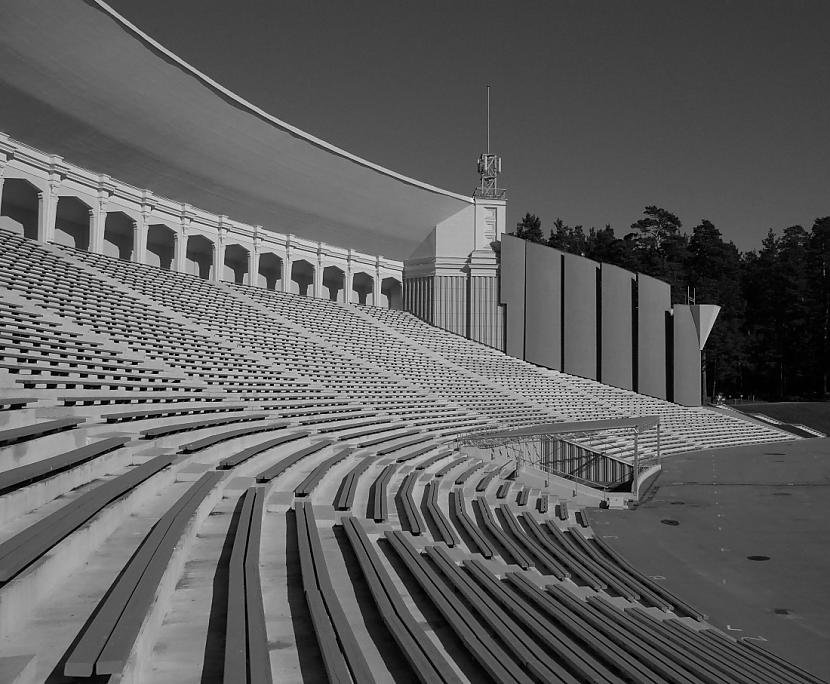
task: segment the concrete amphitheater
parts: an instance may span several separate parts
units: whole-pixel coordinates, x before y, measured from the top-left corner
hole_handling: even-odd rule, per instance
[[[473,252],[480,226],[476,202],[370,164],[254,109],[171,55],[101,2],[2,4],[0,8],[0,95],[0,179],[0,682],[229,682],[817,682],[830,671],[820,649],[830,629],[821,583],[830,567],[820,549],[828,528],[817,512],[816,486],[826,486],[822,440],[805,440],[763,422],[725,412],[686,406],[525,361],[408,313],[403,255],[442,223],[469,228]],[[468,448],[468,439],[586,421],[607,426],[599,435],[570,437],[572,444],[638,475],[632,458],[661,462],[642,497],[525,465],[510,450]],[[151,106],[129,113],[131,87],[111,80],[129,64],[153,75],[160,97],[192,88],[171,106],[171,121],[182,113],[181,148],[171,149]],[[714,517],[737,549],[753,524],[752,507],[765,506],[762,521],[778,531],[750,550],[789,560],[771,577],[751,576],[710,537]],[[788,552],[787,508],[748,496],[746,485],[768,486],[767,473],[813,517],[793,517],[816,553]],[[785,598],[799,621],[782,628],[764,612],[783,576],[798,584]],[[269,181],[242,190],[216,173],[218,159]],[[212,116],[234,117],[237,139],[214,144]],[[659,438],[634,436],[621,426],[658,421]],[[264,130],[283,155],[256,154],[256,137]],[[308,199],[311,189],[337,188],[322,206]],[[45,56],[31,47],[35,34],[55,47]],[[204,99],[200,117],[184,116],[196,96]],[[115,57],[103,61],[95,51],[104,44]],[[747,591],[767,597],[763,606],[746,598]],[[100,131],[101,144],[90,144],[89,130]],[[381,243],[395,259],[375,254]]]

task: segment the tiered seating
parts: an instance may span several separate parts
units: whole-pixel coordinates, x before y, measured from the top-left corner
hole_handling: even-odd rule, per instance
[[[543,406],[553,406],[562,420],[587,420],[645,415],[659,415],[661,419],[661,451],[666,454],[709,446],[723,446],[789,439],[782,432],[705,409],[687,408],[594,381],[539,367],[512,358],[492,349],[429,325],[406,312],[367,307],[358,307],[363,317],[375,319],[379,326],[405,336],[423,348],[435,352],[455,364],[495,382]],[[616,445],[609,441],[607,453],[626,455],[630,450],[629,438],[620,434],[621,439]],[[640,447],[647,454],[655,449],[656,434],[641,439]]]
[[[637,570],[593,533],[584,506],[597,500],[554,483],[531,482],[507,458],[492,463],[465,456],[449,443],[454,435],[487,426],[518,425],[565,416],[556,406],[558,381],[512,361],[454,338],[441,349],[402,339],[397,329],[384,330],[379,312],[224,285],[25,240],[0,229],[0,312],[15,330],[0,379],[0,640],[5,651],[36,656],[11,663],[0,660],[0,668],[30,668],[34,681],[112,676],[120,681],[342,681],[511,682],[814,681],[797,667],[711,628],[701,613]],[[51,386],[16,382],[39,364]],[[587,396],[572,412],[599,406],[574,380],[570,397]],[[497,389],[499,373],[516,375]]]

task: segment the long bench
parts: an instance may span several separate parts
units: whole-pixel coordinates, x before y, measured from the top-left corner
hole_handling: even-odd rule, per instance
[[[285,421],[273,421],[270,422],[238,428],[223,432],[218,432],[185,444],[180,447],[180,452],[188,454],[205,449],[225,441],[253,435],[265,432],[269,432],[283,429],[289,426],[291,422]]]
[[[461,570],[441,547],[426,547],[426,554],[449,582],[457,593],[462,596],[478,615],[481,624],[494,633],[498,639],[527,673],[540,682],[564,682],[568,684],[579,684],[579,680],[552,658],[548,648],[540,649],[528,632],[515,618],[510,612],[491,599],[483,589],[465,572]],[[610,679],[604,679],[610,682],[617,683]]]
[[[388,516],[387,493],[388,484],[397,469],[397,464],[387,464],[369,488],[369,501],[368,505],[367,516],[377,522],[382,522],[386,520]]]
[[[218,468],[223,469],[229,469],[237,466],[255,456],[268,450],[289,442],[308,436],[310,433],[306,431],[285,433],[278,436],[253,445],[241,450],[219,462]]]
[[[256,481],[262,483],[269,482],[279,476],[288,469],[306,457],[327,447],[334,443],[334,440],[328,439],[324,439],[297,450],[256,475]]]
[[[7,410],[14,410],[22,408],[31,403],[37,402],[38,398],[28,397],[4,397],[0,396],[0,410],[4,411]]]
[[[188,489],[161,518],[147,535],[138,550],[129,561],[108,592],[68,653],[64,666],[64,675],[72,677],[89,677],[93,675],[110,675],[120,673],[125,665],[145,617],[153,602],[155,593],[176,547],[194,513],[205,498],[222,478],[222,473],[210,470]]]
[[[702,621],[706,619],[706,615],[648,577],[632,566],[628,561],[601,539],[595,536],[588,543],[589,547],[592,542],[598,550],[640,584],[664,600],[676,613]]]
[[[346,458],[353,451],[348,447],[339,450],[313,469],[309,474],[294,490],[295,497],[305,497],[310,496],[313,491],[328,471],[335,465]]]
[[[352,627],[345,614],[330,579],[311,503],[306,501],[297,503],[295,507],[295,517],[302,582],[311,619],[329,680],[333,682],[371,682],[375,681],[356,639]]]
[[[435,526],[438,531],[440,539],[450,547],[453,547],[460,542],[457,536],[449,521],[444,515],[438,503],[439,484],[436,480],[432,480],[426,483],[423,500],[425,507]]]
[[[668,681],[690,684],[691,680],[684,677],[682,673],[668,664],[664,665],[660,658],[651,659],[649,651],[640,644],[632,643],[626,634],[609,628],[607,623],[594,615],[584,603],[560,587],[549,587],[547,592],[519,573],[508,573],[501,584],[515,599],[568,632],[584,644],[609,667],[627,677],[632,681],[653,684],[663,684]],[[464,562],[465,566],[480,577],[491,575],[485,566],[474,560]],[[554,599],[560,594],[568,603],[564,604]]]
[[[473,658],[488,675],[496,682],[530,684],[533,680],[523,672],[521,666],[508,655],[497,641],[490,636],[489,631],[480,627],[478,622],[463,602],[458,600],[454,592],[438,576],[435,570],[426,563],[401,531],[386,531],[385,536],[400,559],[423,590],[435,608],[439,611]]]
[[[413,493],[414,487],[420,474],[416,471],[412,471],[407,475],[399,489],[396,498],[404,513],[403,527],[408,530],[414,535],[419,535],[423,533],[425,529],[425,525],[421,516],[416,507]]]
[[[129,441],[129,437],[122,436],[105,439],[26,465],[0,472],[0,496],[15,490],[55,475],[71,468],[76,467],[93,459],[119,448]]]
[[[608,586],[592,573],[574,557],[562,548],[555,545],[544,534],[539,524],[529,513],[525,512],[521,515],[526,527],[539,545],[543,548],[566,569],[574,581],[580,580],[597,592],[604,589]]]
[[[480,461],[480,462],[474,464],[470,467],[457,476],[455,481],[455,485],[462,485],[476,472],[484,466],[484,462]]]
[[[438,453],[415,465],[415,470],[424,470],[430,467],[436,463],[451,455],[453,451],[443,450]],[[399,457],[398,462],[402,461]]]
[[[360,477],[369,467],[376,460],[365,456],[356,466],[345,475],[342,479],[333,503],[335,510],[350,510],[353,504],[357,486]]]
[[[438,471],[434,474],[436,478],[441,478],[445,476],[454,469],[454,468],[468,460],[466,456],[462,456],[452,461],[444,466]]]
[[[69,417],[49,421],[45,421],[24,426],[0,431],[0,447],[8,446],[21,443],[67,430],[72,429],[85,422],[86,419],[82,417]]]
[[[141,431],[142,438],[147,439],[154,439],[184,432],[216,427],[224,426],[229,424],[262,420],[272,417],[270,413],[250,413],[240,415],[226,416],[182,423],[163,425],[150,428]]]
[[[417,436],[403,442],[394,444],[377,450],[377,454],[383,456],[407,447],[418,445],[428,441],[432,441],[433,437],[422,433],[418,433]],[[408,456],[403,460],[407,460],[413,456]],[[425,449],[434,448],[430,445],[429,447],[425,447]]]
[[[477,551],[486,558],[490,559],[494,556],[496,552],[493,546],[481,532],[475,523],[466,512],[463,493],[462,489],[457,489],[450,492],[449,497],[451,514],[454,515],[461,527],[473,543],[472,552]]]
[[[493,517],[491,509],[484,498],[480,497],[472,501],[473,506],[477,509],[485,528],[491,536],[495,538],[501,546],[507,555],[505,559],[508,563],[512,562],[517,564],[523,569],[528,569],[532,563],[531,559],[513,542],[509,539],[503,531],[497,525]]]
[[[550,574],[561,580],[569,578],[570,574],[542,545],[537,543],[533,537],[526,534],[520,527],[509,506],[502,505],[497,508],[497,513],[506,532],[505,536],[509,535],[508,540],[517,542],[519,548],[524,551],[527,559],[532,560],[534,565],[544,574]]]
[[[456,683],[463,681],[453,670],[445,658],[438,650],[408,609],[362,526],[356,518],[349,516],[340,519],[359,564],[381,618],[409,664],[413,674],[424,684],[432,684],[433,682]]]
[[[234,533],[228,573],[228,582],[226,632],[223,673],[225,682],[249,682],[253,684],[270,684],[272,680],[271,673],[259,567],[261,528],[265,497],[265,489],[260,487],[250,487],[240,498],[242,503],[237,525]]]
[[[244,411],[245,406],[240,404],[232,405],[220,405],[215,406],[205,405],[179,408],[173,407],[153,409],[149,408],[131,411],[107,413],[100,416],[108,423],[117,423],[170,417],[186,415],[195,415],[213,413],[223,413]]]

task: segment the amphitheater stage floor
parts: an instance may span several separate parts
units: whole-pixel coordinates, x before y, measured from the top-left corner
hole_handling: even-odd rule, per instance
[[[591,511],[594,530],[629,559],[639,569],[663,582],[669,589],[708,615],[710,623],[734,636],[753,636],[768,640],[760,644],[822,678],[830,680],[830,438],[691,452],[670,458],[639,506],[630,511]],[[770,557],[766,560],[749,560],[749,556]]]

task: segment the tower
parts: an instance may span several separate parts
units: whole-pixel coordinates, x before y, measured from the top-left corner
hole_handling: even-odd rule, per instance
[[[498,176],[501,172],[501,157],[490,152],[490,88],[488,84],[487,89],[487,151],[480,155],[478,162],[478,171],[480,178],[480,183],[472,195],[478,199],[487,199],[506,200],[506,190],[498,187]]]

